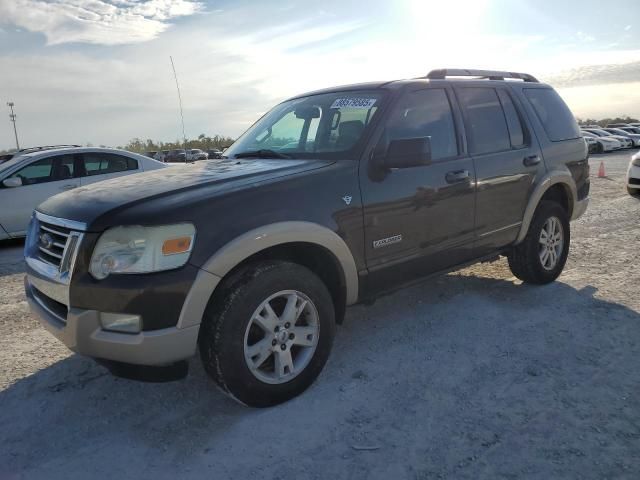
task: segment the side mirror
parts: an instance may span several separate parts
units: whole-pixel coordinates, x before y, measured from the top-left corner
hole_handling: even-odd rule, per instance
[[[430,137],[419,137],[417,138],[412,138],[392,140],[389,144],[383,164],[385,168],[407,168],[427,165],[431,163],[431,146]]]
[[[2,182],[4,186],[10,188],[19,187],[23,185],[22,178],[18,177],[12,177],[6,179]]]

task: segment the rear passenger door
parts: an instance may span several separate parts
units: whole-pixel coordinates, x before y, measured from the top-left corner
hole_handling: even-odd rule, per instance
[[[104,152],[86,152],[82,154],[85,174],[82,179],[82,184],[85,185],[142,171],[138,161],[132,158],[116,154]]]
[[[476,256],[487,254],[514,241],[519,231],[528,199],[532,191],[536,175],[545,170],[538,144],[533,139],[518,101],[507,86],[488,85],[478,86],[456,86],[456,94],[462,108],[469,151],[473,159],[477,178],[476,209],[475,223],[476,227]]]

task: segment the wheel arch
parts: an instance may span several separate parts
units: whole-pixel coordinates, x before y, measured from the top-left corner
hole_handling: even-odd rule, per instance
[[[358,276],[355,261],[350,250],[342,238],[326,227],[310,222],[291,221],[266,225],[247,232],[232,240],[216,252],[203,264],[185,301],[178,322],[178,327],[182,328],[200,324],[209,300],[223,279],[237,269],[253,261],[271,259],[283,259],[304,265],[315,273],[324,281],[333,297],[336,310],[336,319],[341,322],[346,306],[355,303],[358,297]]]
[[[569,172],[559,172],[549,172],[538,184],[534,189],[532,193],[524,213],[521,227],[515,243],[518,244],[523,241],[527,233],[534,214],[541,201],[546,200],[551,200],[560,203],[566,210],[570,218],[573,218],[574,211],[574,207],[577,201],[577,191],[574,180]]]

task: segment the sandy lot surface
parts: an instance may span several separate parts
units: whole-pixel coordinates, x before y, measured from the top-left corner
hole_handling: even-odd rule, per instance
[[[629,153],[592,157],[592,173],[603,159],[609,178],[592,180],[592,203],[585,217],[572,224],[572,245],[567,269],[556,283],[542,287],[524,286],[514,279],[503,260],[439,277],[379,300],[375,305],[352,307],[338,333],[332,357],[316,384],[302,396],[276,408],[257,410],[240,407],[218,392],[194,359],[188,379],[170,384],[146,384],[114,378],[92,361],[70,353],[40,327],[28,311],[22,290],[21,245],[0,245],[0,479],[174,478],[274,479],[589,478],[640,478],[640,297],[639,293],[640,201],[627,195],[623,183]]]

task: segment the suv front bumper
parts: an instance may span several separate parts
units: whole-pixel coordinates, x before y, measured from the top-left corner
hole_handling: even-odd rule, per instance
[[[100,321],[101,311],[72,308],[67,309],[65,315],[61,313],[58,303],[44,294],[31,283],[29,276],[25,276],[26,296],[31,309],[38,317],[42,325],[72,351],[91,357],[139,365],[167,365],[190,357],[195,354],[199,329],[199,325],[183,328],[174,327],[150,331],[143,331],[135,334],[114,332],[103,330]]]

